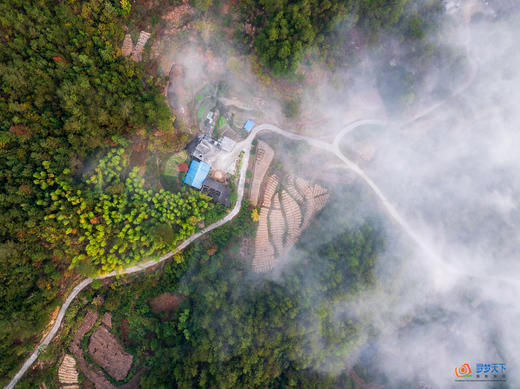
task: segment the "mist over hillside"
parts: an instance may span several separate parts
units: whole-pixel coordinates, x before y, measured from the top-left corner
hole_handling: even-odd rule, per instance
[[[367,365],[384,373],[389,387],[420,386],[438,388],[459,387],[453,370],[464,363],[506,363],[507,382],[499,387],[515,387],[520,385],[516,372],[520,367],[520,339],[514,328],[520,319],[520,311],[516,299],[519,293],[520,268],[518,262],[520,242],[518,201],[520,185],[518,148],[520,144],[518,131],[520,116],[517,106],[520,98],[518,13],[499,19],[474,21],[457,29],[448,23],[442,34],[445,44],[460,52],[471,63],[473,75],[463,91],[448,99],[429,114],[411,123],[405,114],[387,125],[355,129],[344,138],[343,146],[351,155],[356,156],[356,146],[371,144],[375,149],[373,159],[363,164],[363,169],[397,209],[420,240],[423,247],[404,233],[402,237],[411,251],[401,251],[402,262],[399,273],[388,277],[388,272],[383,269],[380,287],[346,306],[358,310],[360,315],[369,315],[378,333],[371,346],[373,359]],[[344,116],[340,107],[323,105],[336,123]],[[393,266],[382,258],[379,267]],[[432,100],[429,96],[416,96],[420,100]],[[370,107],[370,100],[363,102]],[[489,387],[498,387],[496,382]]]
[[[55,340],[38,355],[38,367],[27,372],[20,385],[54,384],[65,353],[72,353],[89,380],[115,387],[115,379],[91,366],[86,347],[92,332],[99,331],[126,354],[125,370],[117,373],[120,385],[151,387],[445,388],[457,388],[474,383],[457,381],[468,367],[481,388],[520,388],[520,307],[517,300],[520,293],[520,152],[520,10],[512,0],[402,0],[387,2],[378,0],[190,1],[90,1],[84,4],[54,3],[55,8],[39,10],[39,5],[17,0],[5,17],[1,74],[7,96],[0,101],[2,129],[0,133],[0,201],[4,222],[0,227],[0,322],[0,371],[11,378],[43,333],[57,323]],[[222,203],[184,180],[193,161],[200,163],[186,144],[198,145],[203,138],[211,156],[206,175],[230,192]],[[251,190],[264,152],[272,154],[256,184],[256,198]],[[48,38],[32,39],[39,26],[56,29]],[[503,367],[497,376],[480,371],[485,365]],[[70,295],[70,309],[59,318],[59,305]],[[78,327],[90,320],[90,328],[75,340]],[[81,281],[82,293],[68,294]]]

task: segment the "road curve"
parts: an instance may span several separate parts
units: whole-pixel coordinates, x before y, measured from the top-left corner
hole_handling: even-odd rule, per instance
[[[195,240],[232,220],[240,211],[243,199],[246,173],[249,161],[252,142],[260,132],[272,132],[293,140],[304,141],[310,145],[337,156],[345,165],[349,169],[359,175],[378,197],[387,213],[404,229],[423,250],[430,253],[427,247],[408,225],[398,212],[386,198],[379,188],[363,171],[360,167],[343,155],[339,149],[339,142],[342,136],[357,127],[368,124],[383,124],[383,121],[376,119],[364,119],[348,124],[345,128],[334,140],[332,144],[310,137],[286,131],[272,124],[260,124],[253,129],[246,139],[238,143],[233,151],[238,154],[244,152],[242,161],[237,192],[237,201],[232,211],[223,218],[191,236],[178,246],[175,250],[168,253],[156,260],[151,260],[126,268],[121,272],[113,271],[95,278],[104,279],[119,275],[131,274],[142,271],[170,258],[185,248]],[[32,364],[37,358],[38,354],[53,338],[61,325],[66,311],[75,297],[94,280],[87,278],[75,287],[62,306],[50,332],[26,361],[18,372],[4,389],[12,389],[18,382]]]
[[[173,251],[168,253],[156,260],[151,260],[126,268],[121,272],[113,271],[109,273],[96,277],[96,279],[103,279],[119,275],[123,275],[130,274],[144,270],[168,259],[185,248],[194,241],[202,236],[232,220],[240,211],[244,194],[245,180],[250,154],[252,138],[247,144],[249,147],[243,149],[244,153],[240,170],[240,174],[237,192],[237,200],[233,209],[223,218],[191,236],[182,243]],[[65,314],[68,308],[77,295],[94,280],[90,278],[87,278],[77,285],[69,295],[60,309],[53,326],[51,330],[45,337],[36,349],[24,363],[18,372],[3,389],[12,389],[18,382],[37,358],[40,351],[50,343],[56,334],[63,320]]]
[[[66,312],[71,303],[74,299],[84,288],[90,284],[94,280],[87,278],[77,285],[69,295],[60,309],[57,317],[53,326],[51,330],[45,337],[37,348],[24,363],[18,373],[14,376],[10,382],[5,388],[8,389],[14,388],[16,384],[21,378],[32,364],[37,358],[40,351],[49,344],[54,337],[58,330]]]
[[[243,199],[246,173],[250,156],[251,145],[255,137],[262,132],[272,132],[293,140],[304,141],[310,145],[335,155],[344,163],[346,167],[356,173],[376,194],[386,211],[430,258],[439,260],[431,250],[410,227],[404,219],[393,206],[379,188],[364,172],[361,168],[343,154],[339,147],[342,137],[352,130],[360,126],[369,124],[382,125],[390,125],[395,124],[404,126],[430,113],[444,103],[440,102],[404,123],[395,123],[378,119],[363,119],[347,124],[335,137],[333,143],[329,143],[310,137],[286,131],[272,124],[262,124],[255,127],[246,139],[238,143],[235,147],[236,154],[244,151],[237,190],[237,201],[232,211],[223,218],[191,236],[182,243],[173,251],[168,253],[156,260],[151,260],[126,268],[121,272],[114,271],[97,277],[98,280],[120,275],[130,274],[144,270],[168,259],[202,236],[232,220],[240,211]],[[4,389],[12,389],[38,357],[38,353],[51,342],[60,327],[66,312],[71,303],[78,294],[94,280],[87,278],[77,285],[69,295],[60,309],[54,324],[51,330],[26,361]],[[456,95],[461,94],[473,81],[476,67],[473,67],[473,72],[466,83],[456,91]]]
[[[412,239],[432,260],[439,260],[439,259],[424,240],[417,234],[414,231],[371,178],[354,162],[346,157],[341,151],[339,147],[339,142],[344,135],[355,128],[363,125],[372,124],[382,125],[386,122],[376,119],[364,119],[348,124],[335,138],[332,144],[328,143],[309,137],[288,132],[277,127],[271,124],[262,124],[256,127],[246,140],[250,144],[251,140],[260,132],[265,131],[276,133],[288,138],[307,142],[310,145],[332,154],[339,158],[347,168],[359,176],[370,188],[375,194],[386,212]],[[391,124],[387,121],[386,124]]]

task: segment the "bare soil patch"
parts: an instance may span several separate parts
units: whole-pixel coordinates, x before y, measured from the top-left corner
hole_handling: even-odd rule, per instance
[[[129,332],[129,323],[127,319],[123,319],[120,326],[121,336],[122,338],[125,342],[129,340],[129,336],[128,338]]]
[[[111,376],[117,380],[121,380],[126,377],[131,367],[133,360],[133,356],[125,351],[119,343],[104,325],[101,325],[92,335],[90,339],[88,350],[93,359],[97,363]]]
[[[265,175],[273,159],[274,155],[274,150],[266,143],[262,141],[259,141],[256,151],[255,158],[252,181],[251,182],[250,196],[249,196],[251,204],[255,207],[258,203],[261,185],[264,180]]]
[[[163,19],[168,22],[168,26],[171,26],[169,30],[166,31],[169,33],[176,33],[185,25],[190,21],[194,13],[194,9],[187,3],[184,3],[169,10],[169,11],[162,15]]]
[[[52,328],[57,317],[59,312],[60,307],[58,305],[52,313],[51,316],[49,323],[46,327],[41,336],[40,342],[45,338]]]
[[[98,316],[97,312],[89,311],[82,323],[74,335],[74,338],[70,345],[70,350],[77,360],[77,365],[83,374],[93,385],[97,389],[114,389],[116,388],[107,378],[103,372],[98,368],[90,364],[85,360],[81,346],[81,341],[88,331],[89,332],[96,323]],[[117,389],[138,389],[140,385],[140,379],[144,369],[140,368],[128,383],[116,387],[119,388]],[[108,331],[108,330],[103,323],[98,329],[101,328],[108,333],[118,347],[122,349],[121,347]],[[89,387],[87,382],[83,382],[81,387]],[[107,316],[105,316],[103,321],[107,321]],[[129,373],[126,369],[125,376]],[[126,322],[126,327],[128,327],[128,322]]]
[[[164,312],[170,312],[179,307],[184,300],[186,296],[179,294],[171,294],[167,292],[156,297],[150,301],[150,305],[153,313]]]
[[[109,312],[105,312],[105,313],[102,320],[102,324],[106,326],[108,329],[112,329],[112,314]]]

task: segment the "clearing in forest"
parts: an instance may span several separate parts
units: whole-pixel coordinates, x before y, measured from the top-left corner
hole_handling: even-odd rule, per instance
[[[182,150],[182,151],[176,153],[171,156],[167,161],[164,168],[164,175],[174,177],[178,176],[180,171],[179,166],[186,162],[188,157],[186,151]]]
[[[170,312],[179,307],[179,305],[185,300],[185,296],[178,294],[173,294],[166,292],[154,298],[150,302],[151,309],[153,313],[164,312]]]

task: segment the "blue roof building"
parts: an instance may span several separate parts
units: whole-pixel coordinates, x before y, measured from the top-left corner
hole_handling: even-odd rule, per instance
[[[211,167],[206,163],[201,161],[197,161],[193,160],[190,165],[189,169],[186,176],[183,182],[197,189],[201,189],[204,182],[209,172]]]
[[[253,127],[254,127],[255,123],[251,120],[247,120],[243,127],[247,132],[250,132]]]

